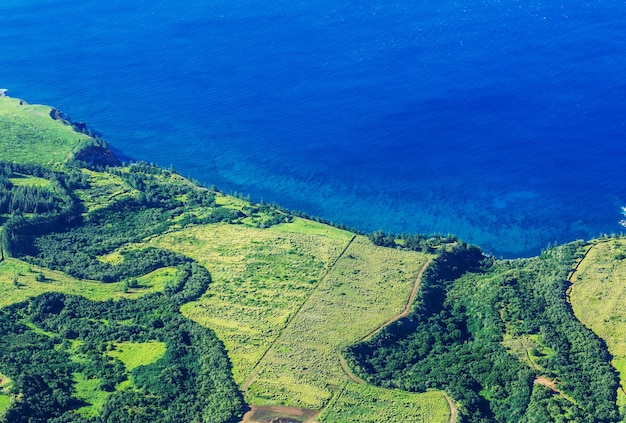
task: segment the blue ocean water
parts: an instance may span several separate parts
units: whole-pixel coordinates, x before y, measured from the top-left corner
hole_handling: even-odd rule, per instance
[[[617,0],[565,2],[503,0],[339,1],[229,0],[147,1],[2,0],[0,10],[0,87],[28,101],[53,105],[78,120],[85,120],[125,155],[170,167],[220,189],[250,194],[254,200],[274,202],[364,230],[454,233],[499,256],[523,256],[537,253],[548,244],[620,231],[621,206],[626,205],[625,161],[626,73],[626,2]]]

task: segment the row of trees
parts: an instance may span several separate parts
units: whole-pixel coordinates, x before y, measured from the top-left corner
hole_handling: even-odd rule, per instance
[[[485,257],[474,247],[458,246],[438,257],[424,274],[413,314],[389,326],[372,339],[349,349],[347,356],[361,377],[375,384],[413,391],[423,391],[429,388],[444,389],[462,405],[461,412],[467,422],[530,422],[551,421],[610,422],[619,420],[616,404],[617,377],[609,362],[610,358],[603,342],[577,320],[565,298],[566,278],[574,259],[576,248],[571,245],[546,252],[540,257],[526,260],[496,261]],[[532,351],[535,368],[508,352],[503,344],[505,336],[518,340],[523,335],[535,339],[543,352]],[[558,381],[558,387],[569,396],[567,398],[533,383],[539,375]]]

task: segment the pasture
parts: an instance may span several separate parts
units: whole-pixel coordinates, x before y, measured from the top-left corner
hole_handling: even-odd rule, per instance
[[[162,268],[136,279],[138,283],[136,288],[129,289],[124,293],[124,281],[108,283],[76,279],[64,273],[34,266],[17,259],[7,258],[0,265],[0,307],[23,301],[29,298],[48,292],[59,292],[70,294],[80,295],[95,301],[104,301],[109,299],[134,298],[149,293],[162,291],[167,283],[175,277],[176,268]]]
[[[413,393],[397,390],[391,390],[349,382],[341,392],[318,417],[318,421],[325,423],[372,423],[395,422],[430,423],[446,423],[450,421],[450,410],[443,391],[428,391],[424,393]]]
[[[609,352],[613,357],[612,364],[619,374],[621,388],[618,392],[618,404],[622,411],[626,411],[626,395],[624,391],[626,385],[626,237],[613,239],[599,240],[592,245],[586,256],[581,262],[571,278],[572,286],[569,295],[574,313],[579,320],[606,342]]]
[[[137,367],[150,364],[158,360],[165,354],[166,346],[164,342],[152,341],[148,342],[122,342],[113,344],[114,349],[106,353],[110,356],[119,359],[125,366],[127,371],[130,372]]]
[[[341,367],[338,354],[344,348],[357,342],[404,309],[420,268],[427,261],[427,256],[419,253],[373,246],[366,237],[357,236],[300,309],[258,364],[245,389],[246,399],[253,404],[273,404],[318,409],[322,408],[348,379]]]
[[[182,306],[182,311],[185,316],[215,331],[227,348],[232,363],[235,380],[240,385],[249,377],[257,363],[332,264],[350,241],[352,234],[335,228],[328,229],[324,226],[311,222],[300,221],[293,223],[280,225],[272,230],[265,230],[240,225],[216,224],[191,227],[152,239],[150,244],[185,254],[202,264],[211,272],[212,282],[207,293],[200,300]],[[303,233],[302,227],[314,233]]]
[[[91,138],[83,134],[75,132],[72,127],[50,117],[51,107],[40,105],[29,105],[15,98],[1,96],[0,101],[0,157],[9,158],[13,161],[23,163],[33,163],[47,165],[64,162],[84,146],[92,142]]]

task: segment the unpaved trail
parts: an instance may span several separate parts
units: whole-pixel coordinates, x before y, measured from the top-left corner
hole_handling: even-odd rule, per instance
[[[545,386],[552,390],[553,392],[561,394],[560,390],[557,387],[555,381],[547,378],[548,377],[542,376],[537,376],[534,381],[533,383],[536,384]]]
[[[355,375],[350,369],[341,353],[342,352],[338,352],[338,356],[340,363],[342,369],[348,378],[353,382],[357,384],[365,384],[365,381]]]
[[[431,257],[426,262],[420,269],[417,276],[411,293],[404,309],[401,313],[389,319],[383,324],[370,332],[362,338],[359,342],[366,341],[380,331],[385,327],[401,318],[408,316],[410,309],[417,294],[423,274],[431,262]],[[350,369],[340,351],[338,353],[338,357],[342,368],[347,377],[353,382],[359,384],[364,384],[367,383],[354,374]],[[458,410],[452,399],[446,394],[443,395],[448,403],[450,410],[450,423],[455,423],[458,415]]]
[[[450,410],[450,423],[455,423],[457,418],[458,412],[457,408],[452,399],[446,394],[443,395],[448,403]]]

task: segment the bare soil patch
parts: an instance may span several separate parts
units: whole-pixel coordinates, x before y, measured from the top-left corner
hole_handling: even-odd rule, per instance
[[[243,420],[239,423],[312,423],[320,412],[319,410],[313,410],[293,407],[277,406],[251,406],[249,411],[244,415]]]

